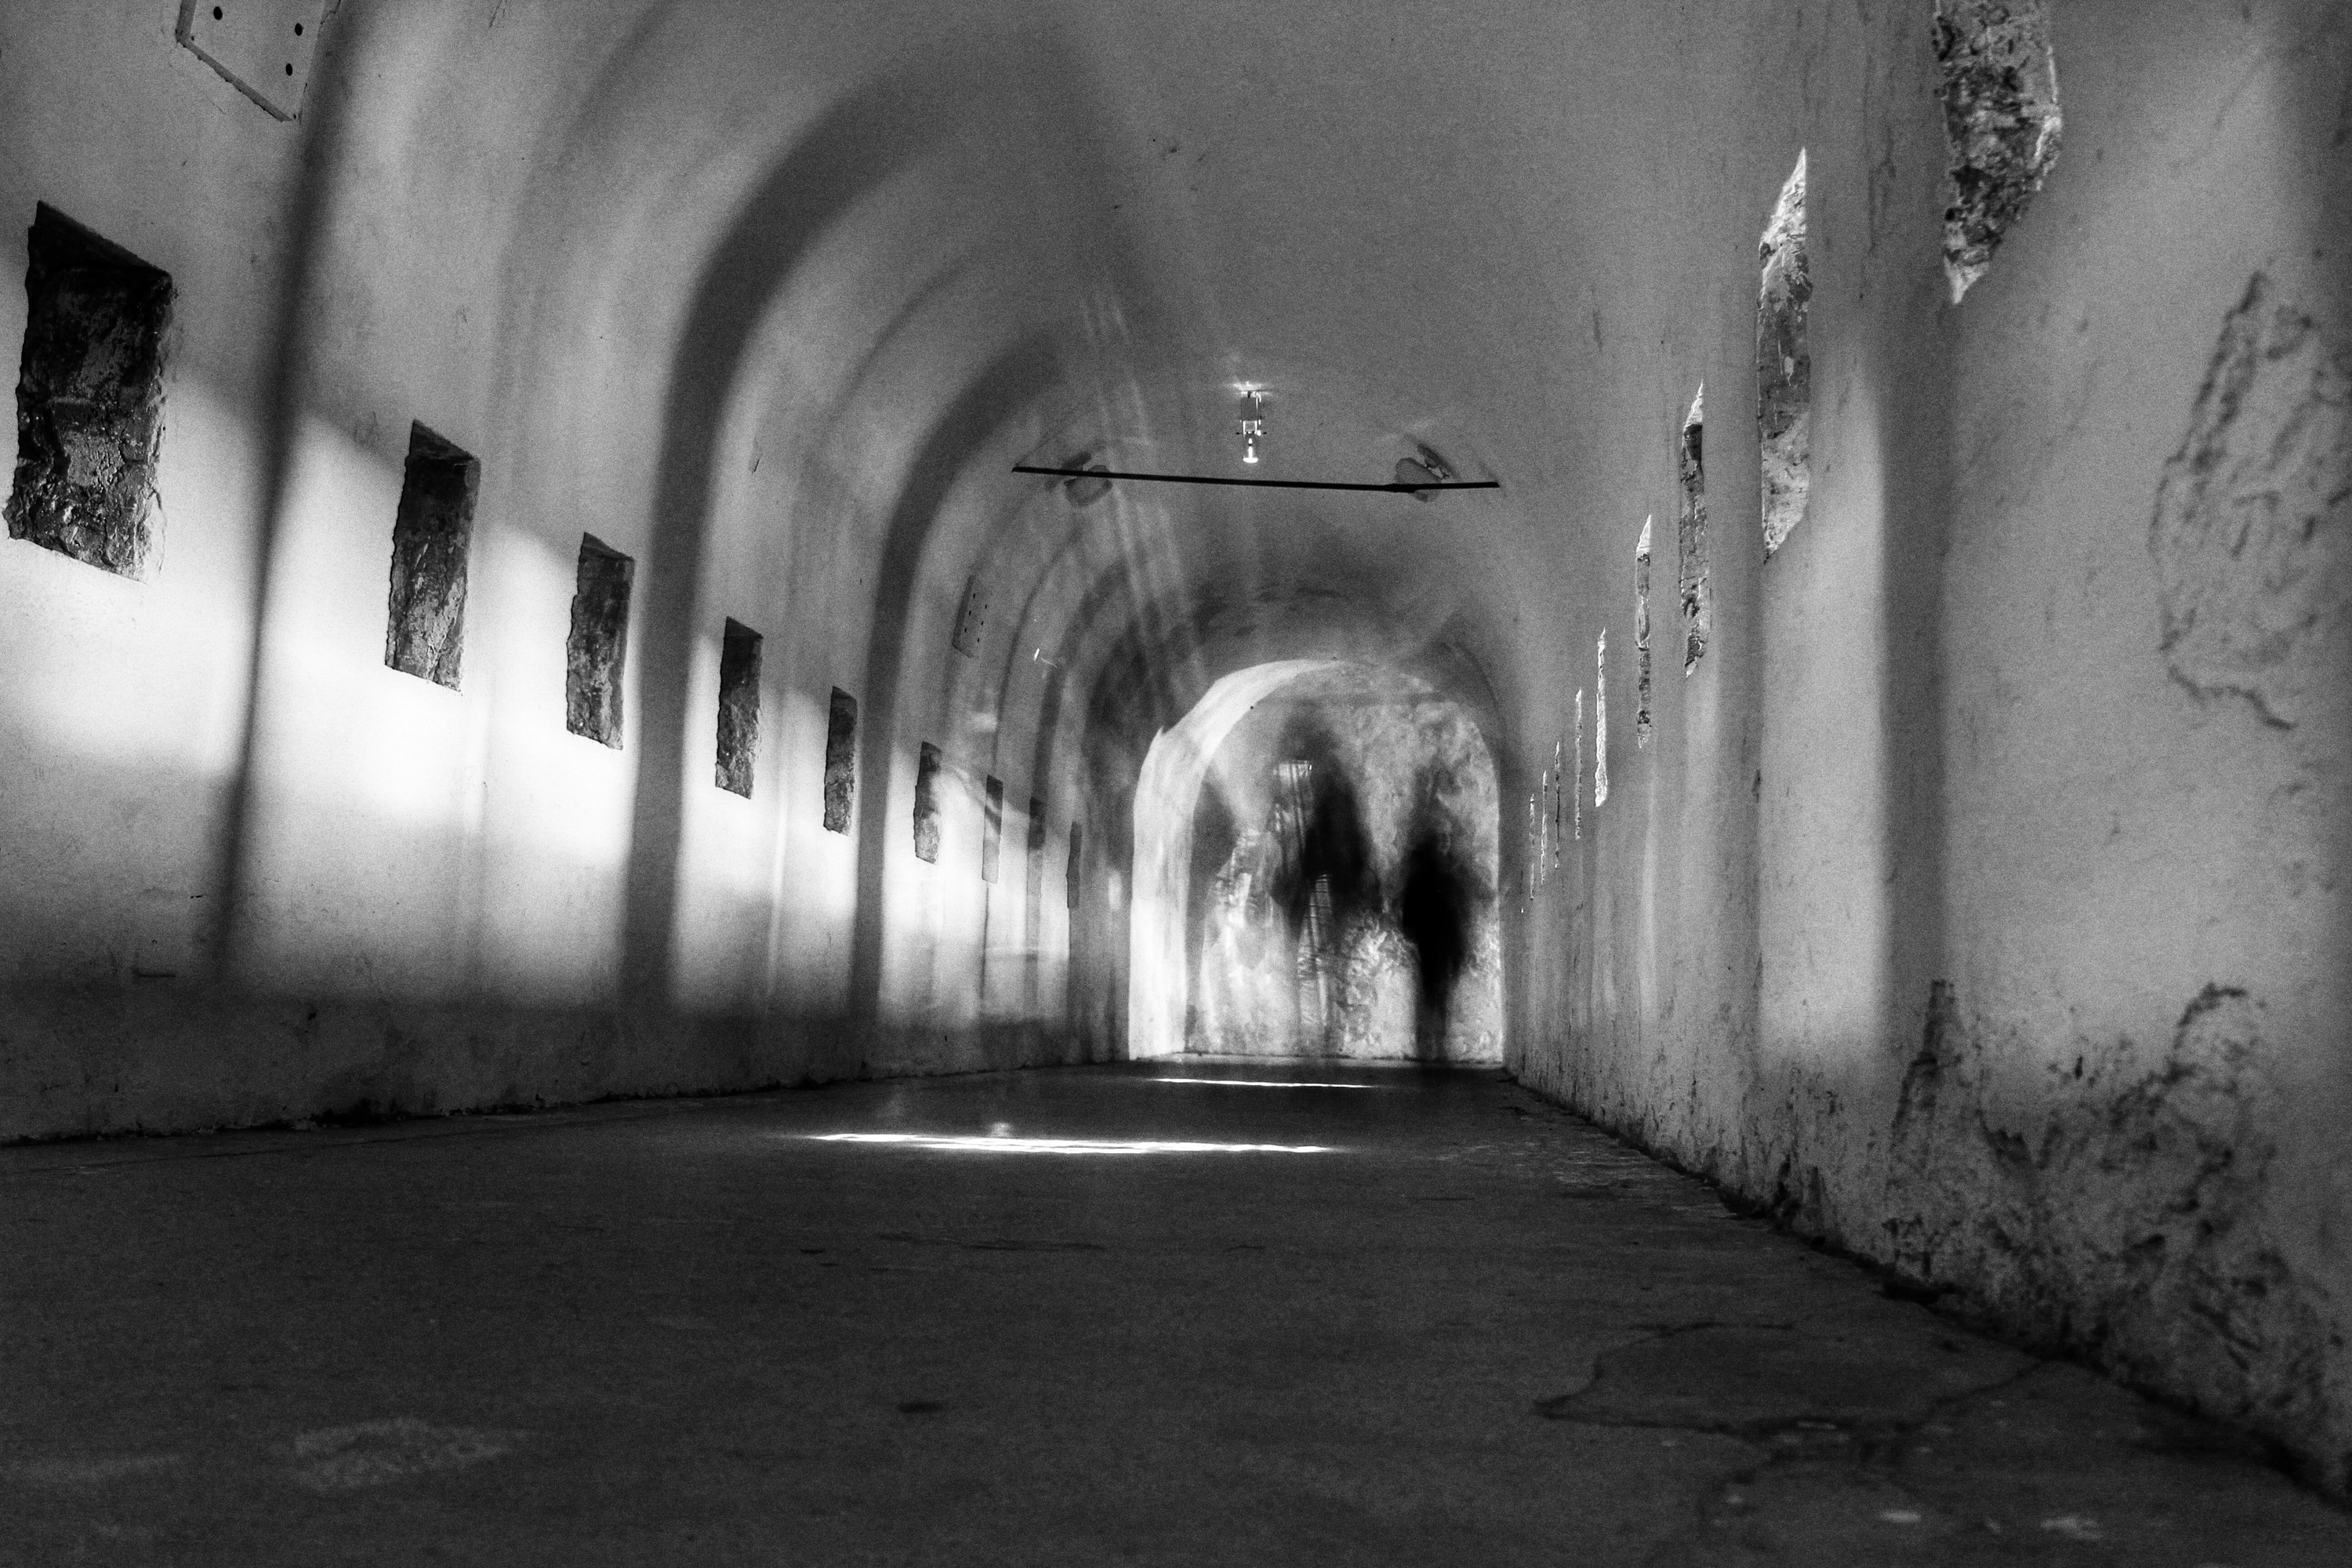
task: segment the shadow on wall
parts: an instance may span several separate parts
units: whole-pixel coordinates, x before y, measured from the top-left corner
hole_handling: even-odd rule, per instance
[[[635,603],[611,618],[626,636],[630,704],[604,707],[593,777],[625,781],[626,829],[593,819],[550,848],[520,770],[492,766],[463,824],[372,826],[368,866],[397,870],[401,906],[323,846],[344,802],[314,782],[375,784],[321,744],[315,651],[297,635],[317,584],[298,547],[344,524],[298,493],[303,431],[374,386],[348,363],[342,235],[371,209],[353,141],[373,99],[368,87],[404,62],[375,7],[346,13],[320,58],[274,255],[280,283],[244,426],[256,439],[249,624],[228,679],[246,697],[226,764],[183,791],[118,767],[101,781],[126,819],[162,797],[194,821],[183,835],[212,861],[186,890],[122,857],[146,890],[132,934],[80,877],[60,879],[55,926],[87,939],[43,973],[26,973],[0,998],[0,1035],[37,1037],[37,1048],[0,1053],[0,1137],[231,1124],[315,1114],[373,1114],[762,1085],[857,1070],[833,1016],[788,1016],[756,973],[719,1001],[682,1003],[679,977],[731,965],[762,911],[733,884],[700,887],[685,875],[688,819],[715,797],[740,821],[783,807],[687,762],[715,718],[692,684],[695,649],[733,624],[703,584],[724,530],[744,527],[711,479],[734,388],[762,371],[747,334],[849,217],[949,140],[970,145],[975,121],[1002,132],[964,156],[1008,169],[1004,198],[1041,198],[1046,174],[1013,186],[1038,140],[1032,121],[1079,113],[1038,39],[930,50],[907,68],[865,81],[772,153],[706,255],[675,269],[690,294],[667,366],[666,401],[628,409],[660,449]],[[904,771],[895,721],[929,710],[933,671],[902,666],[907,619],[948,489],[1001,424],[1023,416],[1064,374],[1056,344],[1021,313],[1001,310],[949,346],[971,371],[928,420],[890,502],[879,562],[851,561],[845,578],[876,566],[871,647],[841,678],[866,693],[866,831],[853,943],[872,1015],[886,910],[878,890],[888,804]],[[425,575],[463,583],[473,497],[508,465],[530,479],[555,447],[467,433],[479,459],[415,426],[411,447],[447,470],[446,516],[375,519],[393,532],[391,680],[425,682],[442,713],[482,714],[488,754],[563,732],[563,709],[544,703],[516,724],[488,700],[500,643],[463,637],[452,593],[411,592]],[[1025,1031],[957,1037],[952,1066],[1013,1066],[1059,1049],[1049,1008]],[[482,916],[486,888],[541,887],[563,879],[581,898],[546,900],[506,929]],[[507,365],[533,367],[572,339],[524,314],[493,348]],[[1039,253],[1106,246],[1087,230],[1039,222]],[[623,927],[617,986],[600,916],[617,889]],[[755,731],[760,684],[753,679],[736,731]],[[372,653],[333,673],[385,679]],[[621,637],[614,637],[610,696],[620,693]],[[511,606],[477,598],[476,626]],[[191,1021],[159,1034],[150,1017],[174,1012]],[[221,310],[218,294],[187,300],[190,314]],[[171,1003],[120,1000],[142,986]],[[1065,124],[1077,146],[1104,138]]]
[[[1496,862],[1498,808],[1492,765],[1476,728],[1454,704],[1422,693],[1308,691],[1267,702],[1242,721],[1220,750],[1195,810],[1186,924],[1192,983],[1183,1047],[1200,1053],[1264,1056],[1317,1055],[1449,1062],[1500,1060],[1501,1028]]]

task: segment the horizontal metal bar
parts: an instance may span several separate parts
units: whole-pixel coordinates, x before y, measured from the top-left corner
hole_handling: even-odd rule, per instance
[[[1090,478],[1109,480],[1133,480],[1225,486],[1383,492],[1416,494],[1433,490],[1475,489],[1499,489],[1499,481],[1450,481],[1425,485],[1352,483],[1164,474],[1103,470],[1055,468],[1015,464],[1012,472],[1063,478]]]

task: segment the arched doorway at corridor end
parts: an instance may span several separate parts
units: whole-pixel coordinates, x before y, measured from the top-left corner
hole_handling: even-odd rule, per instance
[[[1129,1054],[1138,1058],[1182,1055],[1317,1057],[1490,1064],[1502,1060],[1498,791],[1493,758],[1472,710],[1410,674],[1355,663],[1302,660],[1256,666],[1221,679],[1183,720],[1154,740],[1135,794],[1135,891],[1130,929]]]

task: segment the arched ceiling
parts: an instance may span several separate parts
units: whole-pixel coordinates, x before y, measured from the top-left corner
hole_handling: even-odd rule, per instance
[[[1023,618],[1015,654],[1063,668],[1089,692],[1155,694],[1131,714],[1146,739],[1228,671],[1273,658],[1338,657],[1410,665],[1488,713],[1547,552],[1526,506],[1543,479],[1561,311],[1536,257],[1562,236],[1529,232],[1528,210],[1567,212],[1558,149],[1578,22],[1528,4],[1469,23],[1439,5],[1384,5],[1337,26],[1320,8],[1211,0],[1180,6],[742,4],[730,0],[507,0],[492,24],[429,8],[347,5],[343,57],[358,107],[342,132],[349,210],[364,214],[368,172],[446,185],[505,281],[499,384],[530,396],[513,484],[553,517],[635,498],[663,531],[653,595],[693,595],[715,512],[785,519],[812,560],[856,532],[935,598],[980,568],[1010,572]],[[1012,467],[1087,457],[1126,469],[1377,483],[1423,445],[1501,489],[1439,497],[1124,483],[1092,506]],[[1244,384],[1267,390],[1265,461],[1244,469],[1234,425]]]

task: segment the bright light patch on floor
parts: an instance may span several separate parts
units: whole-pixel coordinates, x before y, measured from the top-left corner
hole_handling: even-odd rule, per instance
[[[1079,1155],[1133,1155],[1159,1153],[1259,1152],[1301,1154],[1339,1152],[1327,1146],[1145,1140],[1102,1140],[908,1133],[839,1133],[809,1136],[813,1141],[904,1146],[957,1152]]]
[[[1250,1087],[1258,1088],[1368,1089],[1391,1087],[1385,1085],[1337,1082],[1273,1080],[1248,1080],[1206,1078],[1157,1077],[1147,1081],[1158,1083],[1210,1085],[1227,1087]]]

